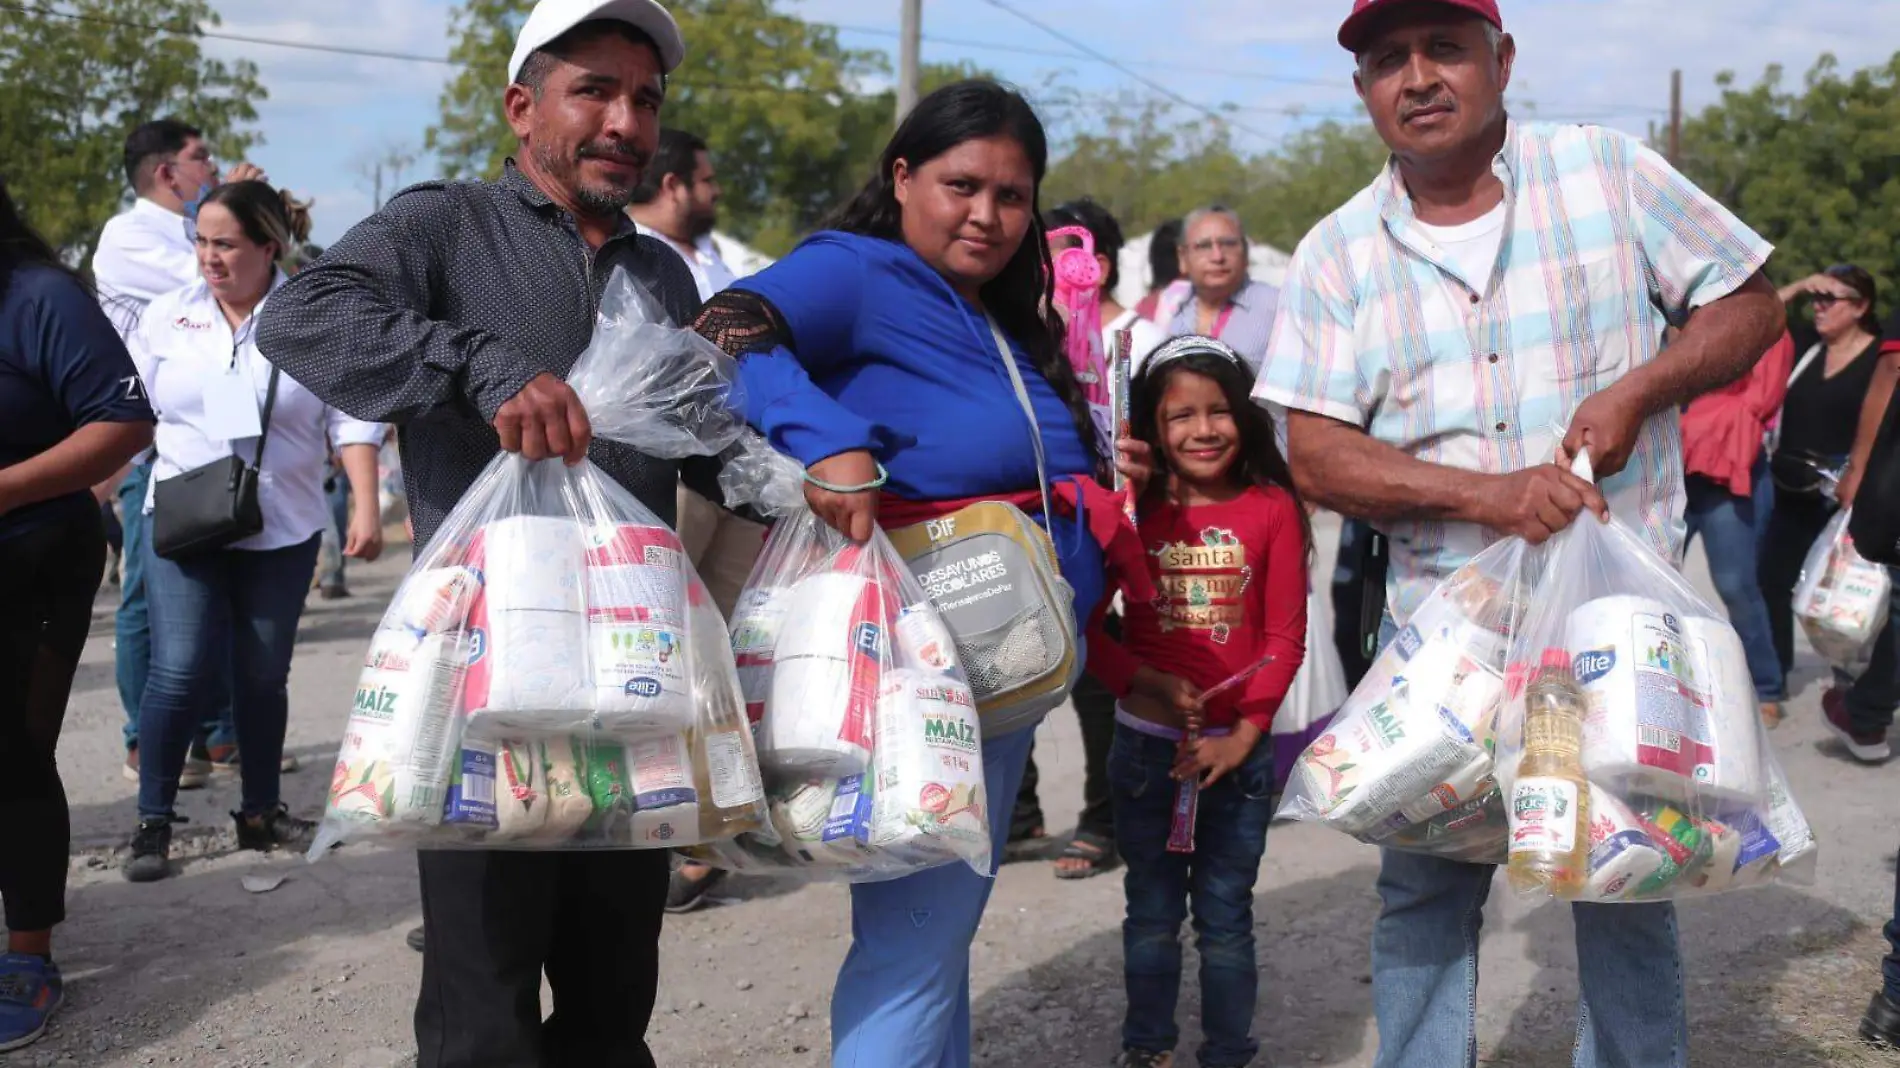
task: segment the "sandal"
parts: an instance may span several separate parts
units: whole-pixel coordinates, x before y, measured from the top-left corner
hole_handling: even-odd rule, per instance
[[[1039,858],[1046,853],[1050,840],[1045,828],[1038,825],[1019,833],[1013,833],[1006,843],[1004,850],[1004,864]]]
[[[1097,834],[1078,831],[1057,857],[1055,864],[1055,877],[1065,880],[1078,880],[1090,878],[1118,867],[1120,862],[1112,840]],[[1062,861],[1084,861],[1082,866],[1063,867]]]

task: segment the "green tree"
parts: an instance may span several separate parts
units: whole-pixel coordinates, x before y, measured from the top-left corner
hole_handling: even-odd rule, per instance
[[[1800,89],[1785,87],[1782,67],[1772,65],[1752,87],[1739,88],[1732,72],[1719,75],[1719,101],[1683,124],[1681,167],[1685,174],[1728,206],[1777,247],[1769,271],[1782,284],[1839,262],[1859,263],[1877,278],[1882,294],[1882,311],[1890,310],[1900,277],[1900,54],[1885,63],[1846,75],[1832,56],[1823,56],[1807,74]]]
[[[1313,225],[1364,187],[1386,162],[1387,151],[1369,125],[1328,122],[1296,132],[1271,151],[1246,156],[1239,150],[1227,125],[1218,121],[1186,121],[1173,104],[1125,94],[1097,113],[1096,127],[1072,137],[1063,156],[1052,169],[1044,201],[1051,204],[1088,194],[1113,212],[1132,237],[1198,207],[1221,203],[1239,212],[1252,238],[1290,251]]]
[[[203,129],[217,154],[233,160],[261,139],[247,127],[256,119],[255,104],[267,97],[250,62],[228,64],[203,57],[197,31],[220,23],[208,0],[64,0],[31,10],[0,13],[0,84],[6,87],[0,113],[0,172],[29,221],[54,244],[81,259],[88,258],[101,228],[129,195],[123,168],[123,138],[138,123],[172,114]]]
[[[862,80],[888,69],[880,54],[842,48],[833,29],[783,13],[777,0],[680,0],[670,6],[688,42],[686,62],[670,79],[663,122],[703,136],[715,154],[724,192],[722,227],[773,252],[783,252],[798,234],[810,228],[859,177],[858,166],[882,144],[891,119],[891,107],[877,108],[878,96],[860,93]],[[494,175],[517,145],[501,114],[507,59],[532,0],[463,0],[452,15],[452,58],[463,66],[442,95],[440,121],[428,131],[427,141],[450,175]]]

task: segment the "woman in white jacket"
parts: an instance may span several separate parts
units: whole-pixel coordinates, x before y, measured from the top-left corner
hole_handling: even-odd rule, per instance
[[[288,679],[296,633],[328,515],[322,484],[332,442],[342,458],[357,506],[347,536],[347,554],[371,560],[381,551],[376,464],[383,428],[334,410],[262,358],[253,342],[255,319],[271,292],[287,279],[276,263],[291,251],[290,226],[282,197],[265,182],[246,181],[223,185],[207,196],[197,219],[196,247],[202,280],[155,299],[144,312],[130,347],[159,419],[152,490],[144,507],[153,512],[166,481],[234,455],[250,466],[265,436],[257,482],[264,529],[227,547],[163,557],[148,539],[145,564],[152,621],[152,665],[140,713],[139,821],[125,873],[132,882],[154,881],[168,875],[174,800],[191,738],[208,710],[202,702],[217,674],[232,664],[243,808],[234,814],[240,848],[264,850],[307,845],[315,825],[290,815],[279,794],[280,764],[288,719]]]

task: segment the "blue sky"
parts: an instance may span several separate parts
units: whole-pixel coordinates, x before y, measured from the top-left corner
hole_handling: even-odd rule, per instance
[[[1666,117],[1669,70],[1685,71],[1685,107],[1692,112],[1715,99],[1715,73],[1730,68],[1751,82],[1768,63],[1781,62],[1796,79],[1824,52],[1832,52],[1850,69],[1885,61],[1900,43],[1900,3],[1809,0],[1798,8],[1781,0],[1501,0],[1506,23],[1520,45],[1513,97],[1537,117],[1605,123],[1640,134]],[[1354,117],[1350,59],[1332,40],[1349,0],[1006,0],[1092,47],[1124,61],[1193,102],[1237,105],[1242,145],[1261,148],[1315,117]],[[399,145],[418,150],[450,68],[435,64],[344,56],[228,42],[207,42],[212,54],[253,60],[271,94],[257,124],[267,140],[251,154],[275,182],[316,198],[316,241],[328,244],[371,209],[370,183],[358,172],[363,162]],[[1069,53],[1072,48],[982,0],[925,0],[925,61],[970,60],[1032,89],[1055,80],[1091,95],[1140,88],[1129,76],[1083,56],[1028,55],[1010,48]],[[284,40],[437,55],[446,54],[450,0],[328,0],[317,9],[270,0],[213,0],[228,32]],[[849,47],[886,51],[895,63],[899,0],[781,0],[785,7],[809,19],[847,26],[841,37]],[[410,181],[432,175],[435,165],[425,158],[404,177]]]

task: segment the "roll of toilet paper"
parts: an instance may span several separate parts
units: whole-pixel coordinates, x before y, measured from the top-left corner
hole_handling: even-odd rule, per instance
[[[1613,793],[1593,783],[1590,787],[1590,873],[1581,900],[1601,902],[1621,901],[1631,896],[1670,861],[1663,847],[1653,839],[1647,826],[1635,812]]]
[[[905,847],[953,858],[963,852],[988,849],[988,813],[977,711],[974,696],[967,685],[928,670],[902,669],[888,673],[880,689],[873,763],[876,784],[869,844],[878,848]]]
[[[433,635],[419,637],[406,631],[380,630],[374,636],[358,683],[330,788],[328,807],[331,816],[363,822],[439,823],[456,753],[456,706],[464,684],[461,644],[451,636]]]
[[[693,725],[694,702],[683,644],[684,631],[678,626],[633,620],[629,611],[595,608],[590,614],[587,628],[591,645],[595,690],[596,729],[616,736],[681,730]]]
[[[478,602],[472,624],[476,632],[467,690],[468,731],[484,740],[566,733],[585,727],[594,711],[596,698],[589,654],[589,633],[586,617],[579,613],[540,611],[486,612]]]
[[[426,569],[405,579],[398,597],[394,621],[398,626],[422,633],[435,634],[461,630],[482,587],[481,573],[472,568],[458,566]]]
[[[1620,595],[1589,601],[1572,612],[1566,622],[1565,643],[1572,656],[1575,674],[1589,704],[1584,726],[1584,767],[1593,780],[1620,788],[1637,787],[1671,796],[1685,793],[1696,776],[1700,714],[1686,684],[1687,652],[1681,621],[1665,604],[1643,597]]]
[[[563,738],[549,741],[540,745],[546,784],[547,816],[544,827],[531,835],[536,841],[564,841],[577,836],[593,814],[593,805],[581,777],[580,748],[572,739]]]
[[[493,521],[482,527],[470,549],[470,564],[482,571],[485,597],[489,614],[521,611],[581,613],[585,608],[584,581],[586,549],[583,526],[570,517],[516,516]]]
[[[777,640],[792,603],[792,589],[788,587],[749,587],[743,591],[734,611],[730,629],[730,638],[748,718],[755,730],[763,717],[770,691],[771,673]]]
[[[502,743],[497,747],[495,767],[495,807],[497,815],[497,831],[489,837],[492,842],[531,838],[547,826],[549,805],[545,757],[541,744],[530,741],[515,740]]]
[[[1683,627],[1689,653],[1691,693],[1701,713],[1701,723],[1695,733],[1697,743],[1695,777],[1700,792],[1728,804],[1756,805],[1765,802],[1759,707],[1740,636],[1727,622],[1695,615],[1684,620]]]
[[[496,754],[494,748],[471,740],[462,746],[451,781],[443,823],[479,832],[491,831],[498,826],[496,807]]]
[[[1335,726],[1313,742],[1296,765],[1295,780],[1301,793],[1320,811],[1326,823],[1356,838],[1375,834],[1397,816],[1399,823],[1420,822],[1400,815],[1408,810],[1424,818],[1471,800],[1456,789],[1444,789],[1452,779],[1469,780],[1468,793],[1487,778],[1490,753],[1459,714],[1437,700],[1448,692],[1442,686],[1435,691],[1404,677],[1390,681],[1385,698],[1342,714]],[[1464,673],[1451,673],[1462,680],[1484,676],[1496,681],[1485,668],[1466,660]],[[1462,681],[1451,692],[1463,691]]]
[[[763,766],[783,775],[811,778],[831,778],[863,772],[868,766],[874,728],[880,671],[875,663],[806,657],[778,661],[774,668],[771,696],[760,732],[760,761]]]
[[[886,639],[881,627],[886,614],[880,610],[881,596],[879,587],[861,575],[839,572],[821,572],[805,578],[794,587],[786,616],[797,623],[780,632],[774,655],[779,662],[802,657],[843,659],[865,641],[875,641],[875,648],[881,650]]]

